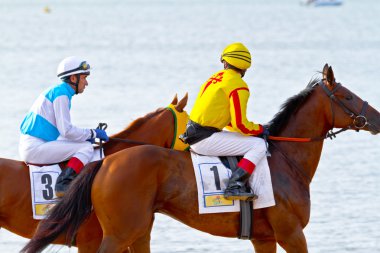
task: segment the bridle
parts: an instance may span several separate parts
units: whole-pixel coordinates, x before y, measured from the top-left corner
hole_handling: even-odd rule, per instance
[[[340,100],[335,94],[342,86],[340,83],[336,83],[336,85],[333,90],[330,90],[323,81],[326,79],[322,79],[322,80],[313,86],[314,87],[318,85],[322,87],[323,90],[329,98],[331,107],[332,119],[331,127],[325,136],[312,137],[308,138],[291,137],[271,136],[266,137],[269,140],[276,141],[299,142],[304,142],[321,141],[328,138],[332,139],[336,137],[336,135],[347,130],[352,129],[358,131],[362,129],[367,126],[372,125],[368,121],[366,115],[367,110],[368,106],[368,102],[366,101],[363,102],[362,108],[360,113],[356,113],[353,109],[351,109]],[[334,132],[333,130],[335,123],[335,115],[334,104],[336,104],[353,120],[351,124],[346,127],[342,128],[339,130]]]
[[[340,133],[349,129],[353,129],[357,131],[361,130],[368,125],[371,125],[366,118],[366,114],[368,106],[368,102],[364,100],[360,113],[356,113],[353,109],[351,109],[338,98],[334,94],[343,86],[338,82],[332,91],[324,84],[325,79],[324,78],[314,86],[320,85],[326,94],[329,98],[331,107],[332,117],[332,121],[331,128],[325,136],[310,138],[294,138],[284,137],[268,136],[268,140],[271,140],[271,143],[279,152],[291,166],[297,169],[297,172],[309,182],[311,182],[310,176],[306,174],[300,166],[292,159],[276,144],[272,141],[304,142],[321,141],[328,138],[332,139],[336,137],[336,135]],[[334,104],[337,104],[352,120],[351,124],[335,132],[333,132],[335,121],[335,115]],[[271,156],[269,151],[267,146],[267,156]]]
[[[351,109],[344,104],[340,99],[335,96],[335,93],[343,86],[339,83],[336,83],[336,85],[333,90],[328,89],[324,82],[322,82],[326,79],[322,79],[321,82],[318,83],[322,88],[329,98],[330,100],[331,109],[332,115],[332,127],[329,131],[328,135],[325,137],[332,137],[328,136],[332,133],[334,135],[338,134],[332,132],[335,122],[335,117],[334,102],[352,119],[352,124],[348,125],[346,128],[342,128],[340,132],[350,129],[353,129],[357,131],[361,130],[369,124],[367,119],[366,117],[366,113],[368,106],[368,102],[366,101],[363,102],[362,108],[360,113],[356,113],[353,109]]]

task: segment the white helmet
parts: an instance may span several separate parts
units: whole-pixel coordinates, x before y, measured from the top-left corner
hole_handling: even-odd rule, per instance
[[[89,75],[90,73],[90,66],[86,61],[75,56],[71,56],[62,60],[59,64],[57,70],[57,76],[62,79],[62,78],[75,74],[84,74]]]

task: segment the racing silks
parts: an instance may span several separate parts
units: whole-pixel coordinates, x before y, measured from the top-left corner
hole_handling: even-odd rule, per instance
[[[248,120],[246,114],[247,105],[250,94],[247,84],[244,82],[239,73],[231,69],[227,69],[218,72],[212,75],[201,87],[195,103],[190,115],[191,120],[203,126],[214,127],[221,130],[226,127],[228,130],[238,132],[245,135],[258,135],[262,133],[263,127]]]

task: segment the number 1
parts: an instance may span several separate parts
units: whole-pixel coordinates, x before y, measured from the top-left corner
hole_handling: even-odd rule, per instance
[[[217,167],[218,166],[214,166],[209,169],[214,173],[215,182],[215,185],[217,190],[221,190],[220,181],[219,173]]]

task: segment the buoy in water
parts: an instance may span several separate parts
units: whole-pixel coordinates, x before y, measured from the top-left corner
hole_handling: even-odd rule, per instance
[[[50,13],[51,11],[51,9],[47,6],[45,6],[43,10],[45,14],[46,13]]]

